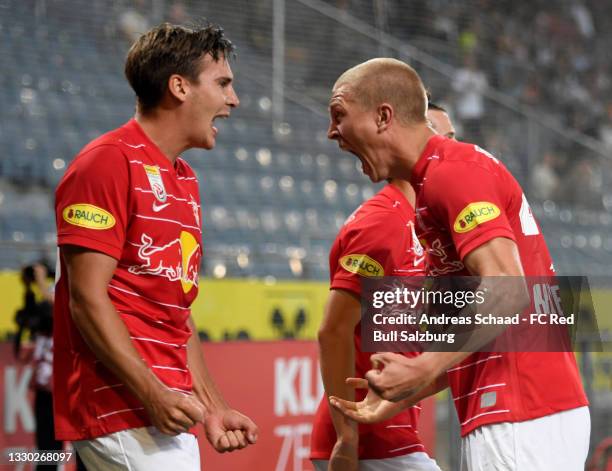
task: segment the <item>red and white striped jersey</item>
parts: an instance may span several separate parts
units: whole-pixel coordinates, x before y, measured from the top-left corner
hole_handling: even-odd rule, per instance
[[[470,275],[461,262],[469,253],[494,238],[503,237],[516,241],[525,276],[554,276],[554,267],[542,233],[519,184],[501,162],[489,153],[475,145],[455,141],[439,136],[432,136],[414,169],[411,182],[417,194],[416,203],[417,233],[427,252],[427,273],[433,276],[461,276]],[[447,372],[460,422],[463,436],[482,425],[503,422],[521,422],[589,404],[583,389],[573,352],[503,352],[497,353],[475,353]]]
[[[330,267],[331,289],[344,289],[361,296],[361,278],[366,277],[393,276],[424,276],[424,251],[416,236],[414,228],[414,210],[401,191],[390,183],[361,206],[350,216],[334,241],[329,257]],[[386,421],[375,424],[359,424],[359,459],[381,459],[426,451],[418,435],[418,421],[421,408],[418,404]],[[330,415],[328,402],[325,397],[321,402],[315,416],[311,441],[311,459],[329,459],[336,440],[336,434]],[[355,328],[355,375],[362,378],[371,367],[370,354],[361,350],[361,324]],[[356,399],[361,400],[365,395],[365,390],[356,390]],[[410,357],[416,353],[406,353]]]
[[[56,191],[56,215],[59,246],[74,245],[109,255],[119,262],[108,288],[108,295],[127,328],[134,345],[148,366],[168,388],[190,393],[193,384],[188,370],[186,345],[191,332],[186,322],[190,314],[190,306],[198,291],[198,273],[202,254],[200,202],[197,177],[187,163],[179,157],[174,166],[145,134],[136,121],[131,121],[89,143],[77,156],[67,170]],[[69,311],[68,282],[63,260],[61,260],[54,311],[54,338],[55,342],[54,393],[55,425],[58,439],[69,440],[87,439],[128,428],[151,425],[142,405],[130,391],[96,359],[76,328]]]

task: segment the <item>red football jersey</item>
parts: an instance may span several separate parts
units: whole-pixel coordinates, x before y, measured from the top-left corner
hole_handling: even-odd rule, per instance
[[[188,369],[186,344],[191,334],[186,322],[190,314],[190,306],[198,291],[198,274],[202,252],[201,243],[201,223],[198,182],[194,173],[184,160],[178,158],[174,166],[145,134],[134,119],[125,125],[94,140],[81,151],[68,168],[56,191],[56,215],[59,246],[72,245],[83,247],[106,254],[118,260],[117,268],[109,285],[108,294],[118,313],[126,325],[135,348],[158,378],[171,389],[191,393],[192,383]],[[140,402],[121,382],[100,363],[85,343],[73,321],[69,309],[69,294],[64,264],[61,260],[54,310],[54,386],[55,429],[58,440],[88,439],[128,428],[147,426],[151,423]]]
[[[331,288],[347,290],[361,296],[361,276],[424,276],[424,251],[417,238],[414,229],[414,210],[401,191],[390,183],[376,195],[362,205],[350,216],[334,241],[329,258],[330,266]],[[359,425],[359,459],[382,459],[425,450],[419,438],[417,428],[420,406],[416,405],[387,421],[370,425]],[[329,411],[328,401],[325,397],[320,404],[315,417],[311,441],[311,459],[329,459],[336,440],[336,434]],[[361,352],[360,324],[356,326],[354,339],[355,346],[356,376],[361,377],[371,368],[370,353]],[[362,400],[366,392],[359,389],[356,393],[356,400]]]
[[[554,267],[542,233],[519,184],[499,160],[478,146],[434,136],[429,141],[413,171],[412,183],[417,194],[416,205],[417,231],[420,239],[426,246],[428,275],[437,276],[451,275],[462,276],[469,275],[462,262],[466,255],[486,242],[498,237],[508,238],[516,242],[525,276],[554,276]],[[497,353],[475,353],[447,372],[460,422],[462,435],[466,435],[479,426],[492,423],[525,421],[588,404],[573,352],[501,352]]]

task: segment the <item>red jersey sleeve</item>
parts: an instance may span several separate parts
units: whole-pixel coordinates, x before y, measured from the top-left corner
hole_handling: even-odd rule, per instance
[[[362,219],[351,223],[344,230],[338,242],[338,250],[332,251],[332,255],[335,259],[331,260],[331,266],[336,268],[331,273],[331,289],[346,289],[359,296],[361,292],[361,278],[366,277],[394,276],[394,268],[399,267],[405,255],[406,248],[410,246],[410,231],[406,229],[406,224],[396,213],[387,211],[368,214]]]
[[[427,196],[427,205],[436,218],[448,229],[461,260],[474,249],[497,237],[504,237],[517,241],[510,225],[506,209],[508,205],[503,179],[501,173],[474,162],[449,161],[443,163],[429,176],[428,186],[431,192]]]
[[[120,150],[113,145],[100,145],[83,153],[71,164],[56,191],[55,205],[58,237],[58,245],[76,245],[104,253],[120,260],[126,235],[129,180],[128,162]]]

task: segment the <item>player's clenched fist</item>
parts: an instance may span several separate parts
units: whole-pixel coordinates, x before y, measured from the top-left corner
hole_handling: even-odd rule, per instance
[[[383,399],[395,402],[399,401],[415,393],[430,384],[438,375],[432,373],[428,368],[423,365],[422,357],[408,358],[403,355],[387,352],[374,354],[371,358],[374,368],[368,371],[365,376],[368,381],[370,388],[375,392]]]
[[[247,445],[256,443],[258,435],[258,428],[251,419],[235,410],[229,409],[220,409],[207,415],[204,421],[204,426],[207,438],[216,451],[221,452],[230,452],[239,449],[245,448]]]
[[[186,432],[198,422],[204,421],[204,407],[196,397],[176,392],[166,388],[160,388],[151,395],[144,405],[153,425],[163,433],[169,435],[175,435]]]

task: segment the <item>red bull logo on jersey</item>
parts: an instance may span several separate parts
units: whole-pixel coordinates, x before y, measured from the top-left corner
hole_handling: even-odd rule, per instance
[[[340,265],[347,271],[367,277],[380,277],[384,276],[384,270],[382,265],[367,255],[363,254],[352,254],[344,256],[340,260]]]
[[[128,270],[135,274],[145,274],[164,277],[171,281],[180,281],[182,289],[185,294],[189,293],[193,287],[198,285],[198,276],[201,256],[198,242],[192,234],[186,231],[182,231],[180,237],[163,246],[154,246],[152,238],[146,234],[142,234],[138,254],[143,263],[138,266],[131,266]]]
[[[455,221],[453,228],[455,232],[460,233],[468,232],[472,230],[482,223],[493,220],[501,215],[501,211],[495,204],[488,202],[474,202],[469,204],[460,212]]]
[[[429,257],[429,263],[426,271],[429,276],[439,276],[464,270],[464,264],[459,260],[449,256],[445,248],[449,246],[441,242],[440,238],[436,238],[430,245],[426,245]]]
[[[115,225],[116,221],[112,214],[105,210],[96,206],[88,204],[81,203],[79,204],[72,204],[63,209],[62,215],[63,219],[70,224],[90,229],[99,230],[104,230],[112,228]]]

